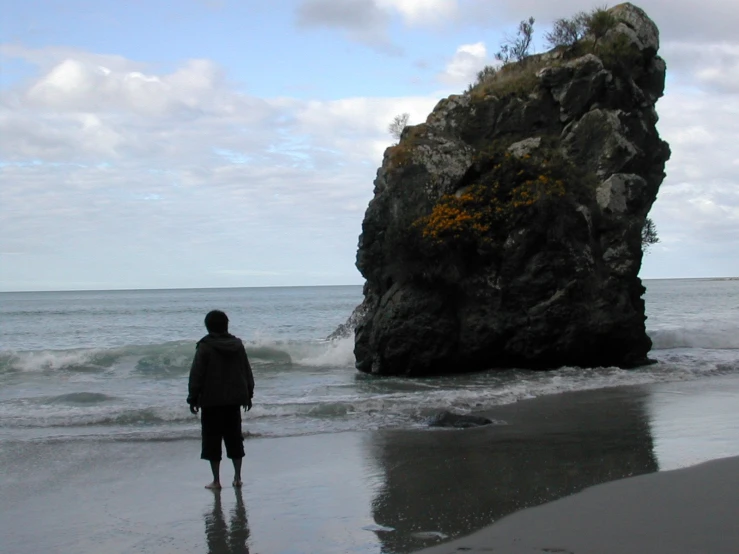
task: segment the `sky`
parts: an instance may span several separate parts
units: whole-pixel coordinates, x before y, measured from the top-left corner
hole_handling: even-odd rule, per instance
[[[394,142],[387,129],[395,114],[410,113],[410,124],[422,123],[440,98],[462,92],[524,17],[535,16],[536,52],[546,50],[542,37],[556,20],[603,4],[575,0],[270,0],[0,0],[0,291],[362,284],[363,280],[354,264],[361,225],[384,149]],[[735,0],[642,0],[639,4],[658,25],[669,76],[665,96],[658,102],[659,130],[673,151],[652,215],[661,241],[644,256],[641,278],[739,277],[739,32],[739,3]]]

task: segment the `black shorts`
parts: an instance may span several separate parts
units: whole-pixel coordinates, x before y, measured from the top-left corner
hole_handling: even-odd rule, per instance
[[[236,459],[244,457],[243,436],[241,428],[241,420],[240,405],[224,406],[201,407],[202,444],[201,458],[212,461],[219,461],[222,459],[221,440],[225,443],[227,458]]]

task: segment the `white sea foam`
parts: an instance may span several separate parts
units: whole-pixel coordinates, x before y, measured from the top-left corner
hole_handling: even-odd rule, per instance
[[[678,348],[732,349],[739,349],[739,327],[731,322],[712,322],[701,326],[659,329],[653,330],[648,333],[653,342],[653,349],[660,350]]]
[[[104,370],[117,356],[116,351],[112,350],[92,349],[76,350],[16,352],[8,351],[0,353],[0,373],[7,372],[33,372],[63,370],[72,370],[89,371]]]
[[[305,366],[322,367],[343,367],[352,368],[354,365],[354,337],[352,336],[319,343],[321,349],[316,349],[315,353],[295,360],[295,362]]]
[[[275,388],[266,380],[259,381],[253,409],[245,416],[246,428],[262,436],[277,436],[402,427],[423,427],[429,417],[444,409],[467,413],[541,396],[616,386],[691,380],[714,375],[739,374],[739,352],[726,350],[698,351],[694,349],[661,350],[658,364],[634,370],[611,368],[580,369],[566,368],[549,372],[510,370],[499,372],[495,371],[423,381],[398,378],[378,379],[337,370],[316,374],[312,371],[296,373],[291,387],[279,379]],[[190,414],[184,401],[185,383],[168,380],[158,382],[161,389],[143,390],[137,383],[113,396],[95,391],[81,390],[52,396],[22,397],[0,403],[0,427],[61,429],[86,427],[115,428],[114,434],[144,429],[162,438],[170,431],[180,433],[182,427],[197,425],[197,419]]]

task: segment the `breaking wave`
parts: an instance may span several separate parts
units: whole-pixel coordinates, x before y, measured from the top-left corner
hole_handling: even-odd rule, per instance
[[[83,349],[28,351],[0,351],[0,374],[18,372],[105,372],[124,367],[141,374],[149,374],[153,376],[184,375],[189,371],[195,348],[192,341],[176,341],[151,345],[136,345],[105,349]],[[285,369],[292,365],[317,367],[324,366],[338,366],[353,367],[353,338],[348,338],[333,341],[245,343],[251,363],[269,371],[270,366]]]
[[[125,346],[112,348],[90,348],[58,350],[21,351],[5,350],[0,352],[0,374],[30,372],[53,372],[102,373],[124,368],[140,374],[163,377],[185,375],[189,370],[195,348],[194,341],[173,341],[158,344]],[[272,341],[266,340],[245,343],[250,360],[263,371],[274,369],[287,370],[291,367],[344,367],[349,369],[354,366],[353,336],[331,340],[299,341]],[[648,329],[648,333],[653,342],[653,351],[687,348],[716,349],[721,350],[739,349],[739,328],[732,322],[715,321],[689,327]]]
[[[653,342],[653,349],[660,350],[679,348],[729,349],[739,349],[739,327],[726,322],[722,324],[716,323],[710,323],[700,326],[666,329],[650,330],[648,333]]]

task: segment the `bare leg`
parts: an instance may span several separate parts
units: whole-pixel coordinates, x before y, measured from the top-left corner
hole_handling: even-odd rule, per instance
[[[215,461],[211,460],[210,464],[213,476],[213,482],[212,482],[205,486],[205,488],[212,489],[220,489],[221,487],[219,475],[220,461]]]
[[[234,458],[232,460],[234,468],[234,477],[233,486],[239,488],[242,484],[241,476],[241,472],[242,462],[243,458]]]

